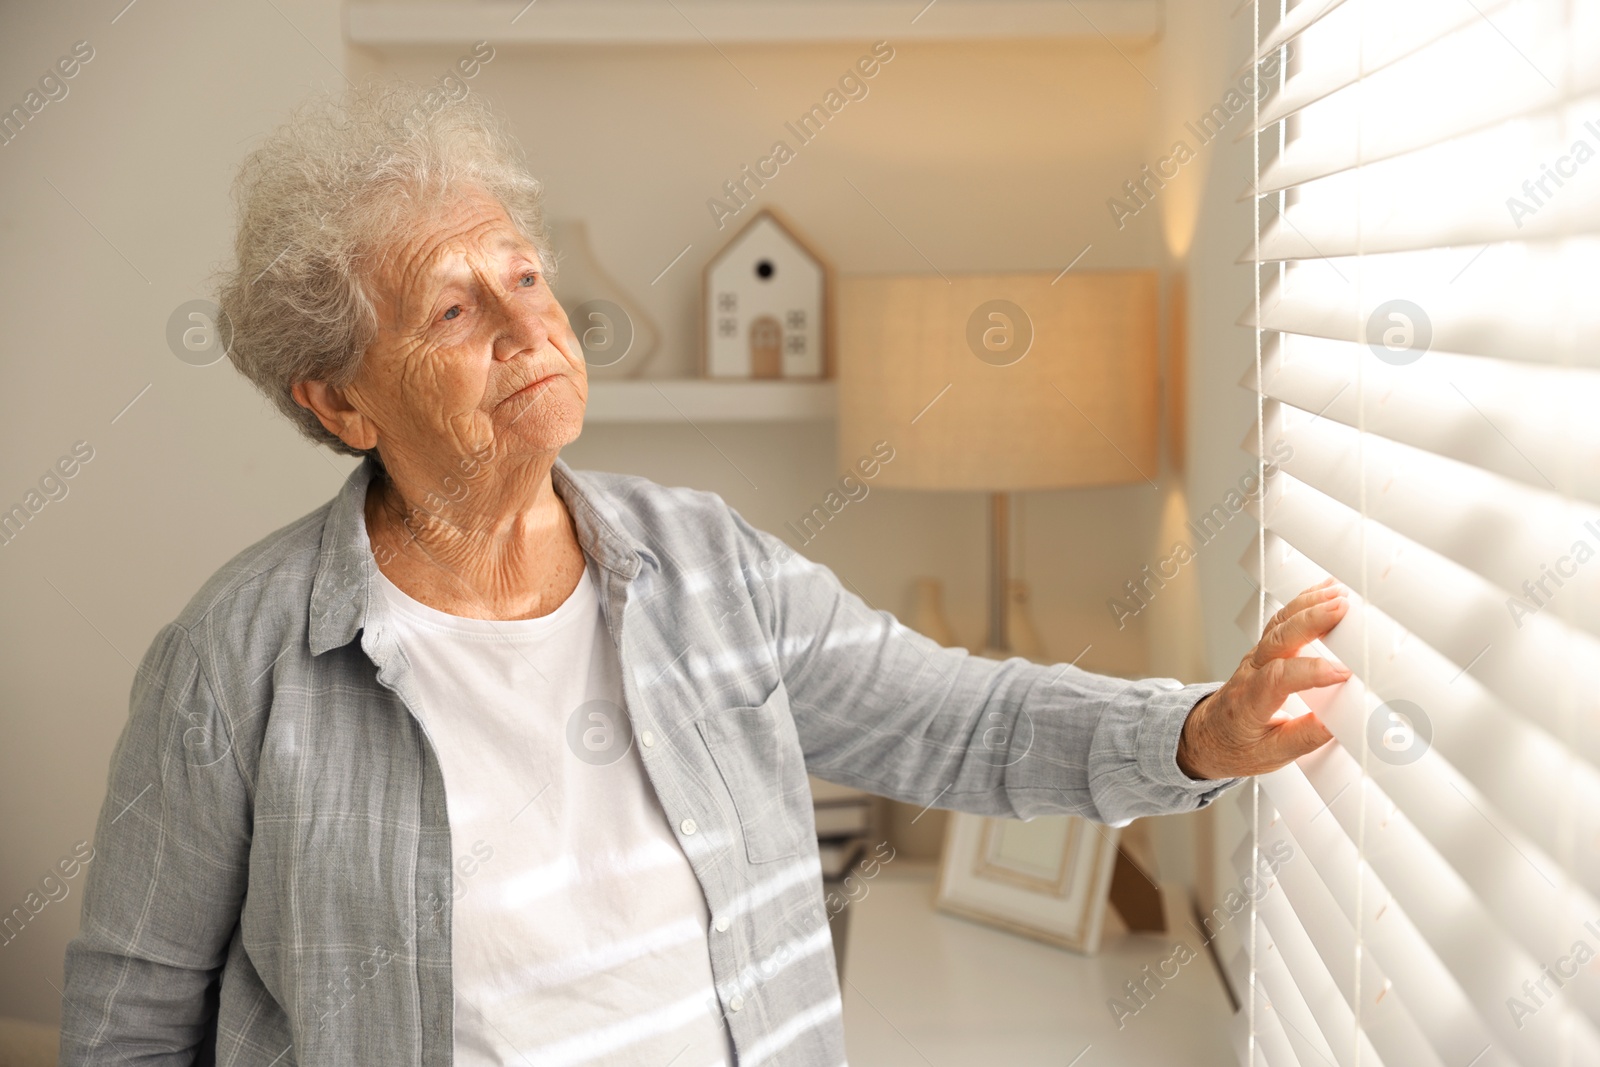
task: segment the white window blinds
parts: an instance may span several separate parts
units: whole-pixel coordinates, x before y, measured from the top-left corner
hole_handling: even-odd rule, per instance
[[[1309,0],[1291,7],[1255,0],[1257,60],[1279,52],[1286,72],[1280,91],[1257,97],[1254,137],[1258,235],[1243,255],[1257,270],[1257,300],[1244,316],[1257,348],[1243,383],[1257,394],[1259,421],[1243,442],[1270,478],[1254,505],[1261,532],[1240,563],[1260,589],[1239,617],[1253,637],[1282,602],[1330,573],[1353,590],[1351,614],[1313,653],[1336,657],[1355,673],[1345,686],[1291,701],[1290,713],[1316,709],[1338,740],[1240,792],[1248,830],[1234,852],[1235,880],[1276,867],[1246,922],[1217,942],[1242,1005],[1235,1027],[1244,1063],[1478,1067],[1600,1064],[1600,0]]]

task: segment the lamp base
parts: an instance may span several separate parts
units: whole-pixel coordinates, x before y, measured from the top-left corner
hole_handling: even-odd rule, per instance
[[[1004,659],[1016,656],[1036,662],[1046,662],[1049,658],[1039,639],[1028,610],[1029,594],[1026,583],[1013,579],[1006,584],[1008,594],[1004,607],[1006,622],[1006,643],[1004,647],[995,645],[991,639],[976,655],[994,659]]]

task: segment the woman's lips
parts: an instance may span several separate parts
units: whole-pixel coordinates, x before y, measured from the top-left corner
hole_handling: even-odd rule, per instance
[[[536,379],[501,401],[502,404],[522,396],[532,391],[537,391],[561,375],[557,371]]]

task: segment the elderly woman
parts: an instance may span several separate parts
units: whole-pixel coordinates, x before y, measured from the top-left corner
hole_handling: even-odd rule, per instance
[[[238,181],[237,262],[222,291],[234,362],[310,439],[362,459],[334,500],[238,554],[154,640],[134,680],[130,718],[115,753],[78,935],[67,951],[62,1063],[189,1062],[197,1055],[224,1064],[786,1064],[831,1067],[844,1061],[840,1000],[821,888],[806,772],[910,803],[1015,818],[1070,812],[1108,823],[1202,807],[1242,776],[1273,770],[1330,738],[1316,718],[1275,715],[1292,692],[1342,681],[1344,668],[1297,653],[1345,614],[1341,588],[1320,586],[1289,603],[1225,684],[1134,681],[939,647],[844,590],[833,574],[748,524],[716,495],[570,469],[558,456],[581,430],[587,392],[583,353],[548,283],[555,266],[540,217],[540,189],[493,114],[471,97],[436,108],[424,90],[389,84],[306,109],[247,158]],[[992,749],[993,725],[1028,747]]]

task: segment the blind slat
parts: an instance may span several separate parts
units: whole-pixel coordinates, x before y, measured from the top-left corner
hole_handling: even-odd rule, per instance
[[[1312,879],[1321,884],[1336,913],[1352,927],[1359,915],[1363,946],[1382,975],[1363,975],[1363,1016],[1386,980],[1402,992],[1409,989],[1427,993],[1407,1001],[1408,1012],[1427,1041],[1446,1062],[1467,1063],[1484,1048],[1495,1046],[1489,1029],[1458,982],[1430,948],[1369,867],[1357,862],[1357,849],[1337,821],[1325,814],[1326,800],[1308,777],[1317,771],[1319,758],[1333,745],[1259,779],[1286,826],[1311,863],[1286,865],[1278,875],[1291,899],[1298,898],[1295,912],[1306,919],[1309,900],[1319,895],[1309,883]],[[1497,1048],[1478,1062],[1510,1065],[1520,1062]],[[1344,991],[1352,988],[1348,979],[1339,984]],[[1332,965],[1342,953],[1323,959]],[[1355,886],[1361,884],[1359,911]],[[1330,797],[1337,793],[1337,786],[1327,792]]]
[[[1464,567],[1496,586],[1508,603],[1520,604],[1530,614],[1543,609],[1600,639],[1600,566],[1586,567],[1575,561],[1585,553],[1600,558],[1600,506],[1570,502],[1561,495],[1370,434],[1364,439],[1355,428],[1276,402],[1268,412],[1266,459],[1306,485],[1353,510],[1364,507],[1367,518]],[[1244,438],[1248,451],[1255,452],[1255,429]],[[1552,563],[1571,574],[1550,576]]]
[[[1296,186],[1287,211],[1264,225],[1260,258],[1265,261],[1298,260],[1566,236],[1600,230],[1600,174],[1600,163],[1585,154],[1600,147],[1600,121],[1578,101],[1399,156],[1368,163]],[[1541,167],[1541,162],[1570,171],[1558,186]],[[1240,262],[1254,262],[1254,242],[1242,253]],[[1276,213],[1276,196],[1260,201],[1266,210]],[[1588,147],[1582,152],[1573,148],[1580,140]]]
[[[1305,76],[1336,87],[1393,64],[1478,16],[1444,0],[1414,0],[1403,6],[1387,4],[1382,0],[1307,0],[1291,9],[1265,36],[1252,57],[1258,62],[1285,46],[1298,42],[1318,51],[1321,61],[1306,71]],[[1492,13],[1506,6],[1509,0],[1476,0],[1473,5],[1479,12]],[[1251,68],[1247,63],[1235,76]]]
[[[1263,390],[1268,397],[1353,428],[1364,420],[1366,432],[1477,467],[1540,489],[1565,489],[1580,500],[1600,504],[1600,463],[1583,437],[1597,430],[1591,411],[1600,410],[1600,375],[1570,368],[1512,365],[1489,359],[1430,351],[1425,357],[1429,365],[1392,366],[1375,358],[1365,345],[1285,335],[1263,361]],[[1359,409],[1358,375],[1363,379],[1367,400],[1365,413]],[[1575,441],[1567,439],[1562,431],[1570,427]],[[1539,566],[1540,561],[1529,561],[1536,574]]]
[[[1295,856],[1281,872],[1274,889],[1258,905],[1258,916],[1269,922],[1282,915],[1287,918],[1273,927],[1283,939],[1280,950],[1304,1000],[1316,1019],[1340,1067],[1357,1063],[1353,1048],[1359,1043],[1360,1063],[1426,1064],[1436,1059],[1424,1035],[1398,998],[1394,1002],[1365,1000],[1360,1038],[1355,1039],[1353,1007],[1350,1002],[1356,963],[1354,928],[1305,858],[1303,849],[1263,795],[1259,838],[1262,849],[1292,848]],[[1361,956],[1362,985],[1368,989],[1383,989],[1388,982],[1369,953]],[[1305,868],[1289,876],[1287,868],[1298,864]],[[1412,1060],[1406,1056],[1419,1050],[1423,1053]]]
[[[1579,988],[1560,967],[1600,932],[1600,510],[1600,82],[1600,3],[1585,1],[1350,0],[1334,9],[1293,14],[1254,53],[1291,52],[1282,88],[1252,115],[1254,239],[1239,261],[1255,267],[1255,303],[1240,321],[1254,331],[1257,356],[1244,383],[1256,395],[1258,421],[1243,446],[1275,472],[1259,490],[1223,504],[1257,518],[1259,534],[1240,562],[1266,604],[1280,605],[1327,574],[1351,589],[1349,612],[1313,653],[1338,657],[1357,673],[1345,684],[1289,698],[1287,713],[1316,709],[1335,741],[1258,781],[1273,817],[1245,818],[1256,847],[1288,835],[1312,862],[1287,866],[1260,911],[1274,958],[1249,963],[1289,1010],[1268,1023],[1315,1013],[1329,978],[1355,1014],[1348,1023],[1391,1063],[1424,1062],[1423,1054],[1378,1037],[1372,1006],[1395,997],[1404,1020],[1443,1063],[1600,1063],[1600,983]],[[1410,760],[1384,742],[1417,721],[1427,738]],[[1294,1045],[1297,1056],[1344,1051],[1330,1038]],[[1311,943],[1324,966],[1291,958]],[[1530,992],[1560,971],[1559,992]],[[1254,600],[1238,619],[1254,638]],[[1206,516],[1189,527],[1206,544]]]
[[[1306,0],[1288,11],[1281,20],[1266,33],[1250,62],[1235,72],[1236,76],[1249,70],[1255,63],[1277,51],[1312,26],[1346,5],[1347,0]],[[1353,5],[1360,0],[1348,0]]]
[[[1541,959],[1517,946],[1473,911],[1474,898],[1437,863],[1426,869],[1415,849],[1417,838],[1401,815],[1385,810],[1381,791],[1362,775],[1359,764],[1343,746],[1331,745],[1298,763],[1319,802],[1315,809],[1336,817],[1347,836],[1355,826],[1361,789],[1368,790],[1365,866],[1358,869],[1364,885],[1363,908],[1379,901],[1377,918],[1363,916],[1363,932],[1399,989],[1419,989],[1425,972],[1441,968],[1473,1006],[1490,1035],[1478,1031],[1465,1039],[1483,1047],[1491,1042],[1528,1067],[1560,1063],[1565,1049],[1574,1051],[1578,1062],[1600,1062],[1600,1036],[1577,1014],[1560,1001],[1544,1005],[1547,1026],[1520,1026],[1505,1008],[1507,997],[1519,994],[1520,976],[1537,974],[1549,957]],[[1430,1031],[1436,1049],[1444,1059],[1469,1063],[1478,1050],[1463,1051],[1456,1039],[1440,1045],[1440,1034]],[[1342,857],[1330,857],[1326,867],[1338,870],[1342,858],[1352,858],[1356,846],[1347,839]],[[1295,829],[1293,816],[1280,801],[1281,785],[1271,793]],[[1388,937],[1379,932],[1385,920],[1391,923]],[[1568,993],[1581,989],[1581,983],[1572,983]],[[1413,1001],[1413,1013],[1423,1010]]]
[[[1600,716],[1594,688],[1570,692],[1565,681],[1569,669],[1600,677],[1600,642],[1544,613],[1513,621],[1499,592],[1473,573],[1420,547],[1297,481],[1282,472],[1273,479],[1266,512],[1266,527],[1358,591],[1365,584],[1364,597],[1461,667],[1518,712],[1564,740],[1583,759],[1600,766]]]
[[[1299,1003],[1313,1016],[1328,1053],[1326,1060],[1311,1059],[1311,1063],[1330,1062],[1354,1066],[1354,1014],[1345,996],[1350,982],[1338,983],[1324,962],[1323,952],[1345,962],[1353,959],[1354,932],[1347,922],[1337,936],[1318,945],[1300,921],[1301,914],[1338,914],[1332,898],[1314,903],[1303,898],[1294,903],[1280,882],[1258,902],[1258,913],[1264,926],[1272,932],[1272,947],[1281,961],[1283,975],[1294,983]],[[1383,997],[1366,999],[1360,1042],[1360,1064],[1387,1063],[1416,1067],[1444,1066],[1391,986]],[[1286,826],[1265,803],[1260,828],[1262,846],[1268,848],[1295,847]],[[1382,990],[1389,984],[1370,959],[1364,959],[1364,987]],[[1258,953],[1258,966],[1273,966],[1275,961],[1266,953]],[[1248,851],[1249,839],[1240,848]]]
[[[1258,887],[1255,897],[1263,942],[1258,945],[1257,960],[1258,974],[1274,1010],[1282,1019],[1297,1060],[1307,1063],[1335,1063],[1340,1059],[1324,1029],[1326,1025],[1342,1051],[1348,1052],[1352,1015],[1290,910],[1283,906],[1284,898],[1275,877],[1252,873],[1252,841],[1248,836],[1239,842],[1231,857],[1232,866],[1241,883]],[[1298,955],[1304,982],[1294,976],[1288,957]],[[1325,1001],[1319,1012],[1306,997],[1308,990]],[[1279,850],[1293,862],[1293,854]],[[1346,1055],[1344,1061],[1353,1063],[1353,1057]]]
[[[1359,830],[1362,794],[1366,792],[1364,842],[1371,867],[1435,952],[1481,1004],[1503,1005],[1506,997],[1519,994],[1517,974],[1537,973],[1543,962],[1566,955],[1590,915],[1600,914],[1600,902],[1551,878],[1559,869],[1511,827],[1501,827],[1469,784],[1458,780],[1432,746],[1407,765],[1386,763],[1380,746],[1364,777],[1356,756],[1382,702],[1356,679],[1333,693],[1314,694],[1306,701],[1341,742],[1329,749],[1312,779],[1341,783],[1327,810],[1354,840]],[[1588,1017],[1568,1020],[1569,1034],[1584,1043],[1590,1057],[1600,1063],[1600,988],[1574,982],[1567,996]],[[1484,843],[1484,830],[1493,828],[1503,839]]]
[[[1371,604],[1358,599],[1352,608],[1353,624],[1335,630],[1322,643],[1344,662],[1360,662],[1362,637],[1384,654],[1370,657],[1364,682],[1376,692],[1397,694],[1424,709],[1447,709],[1447,713],[1430,715],[1431,747],[1486,800],[1495,813],[1549,857],[1573,852],[1572,841],[1600,841],[1600,770],[1583,761],[1559,739],[1515,713],[1455,665]],[[1285,599],[1329,574],[1269,531],[1266,551],[1269,569],[1269,606],[1275,611]],[[1600,849],[1578,849],[1571,858],[1572,874],[1587,895],[1600,898]],[[1530,790],[1514,769],[1526,765],[1550,769],[1556,789]],[[1563,798],[1571,822],[1557,822],[1550,818],[1552,796]],[[1257,543],[1248,546],[1245,559],[1254,562]]]
[[[1283,155],[1266,167],[1259,190],[1263,193],[1285,189],[1357,164],[1388,158],[1546,108],[1600,88],[1600,58],[1593,50],[1598,41],[1574,42],[1559,2],[1503,4],[1482,19],[1468,12],[1464,23],[1399,62],[1392,62],[1358,80],[1349,69],[1332,82],[1322,69],[1290,76],[1281,94],[1263,107],[1260,129],[1266,130],[1292,114],[1297,118],[1296,136]],[[1464,67],[1500,70],[1501,77],[1463,81],[1449,76]],[[1518,57],[1507,40],[1514,41],[1522,60],[1510,67],[1503,60]]]
[[[1378,310],[1399,300],[1410,304],[1418,332],[1394,339],[1416,348],[1374,351],[1374,359],[1392,360],[1389,365],[1407,367],[1436,352],[1485,356],[1518,363],[1560,364],[1591,369],[1600,368],[1600,311],[1592,297],[1595,279],[1600,279],[1600,238],[1586,236],[1564,240],[1342,257],[1292,265],[1264,292],[1259,324],[1253,304],[1241,315],[1240,323],[1286,333],[1383,345],[1386,331],[1399,323]],[[1562,320],[1568,328],[1556,344],[1549,337],[1549,322]],[[1600,392],[1599,378],[1588,387]]]
[[[1273,893],[1258,904],[1261,925],[1267,939],[1258,953],[1258,966],[1276,1007],[1309,1049],[1299,1057],[1306,1064],[1329,1063],[1352,1067],[1357,1061],[1350,1051],[1354,1015],[1349,1009],[1281,893]],[[1438,1064],[1432,1050],[1420,1038],[1413,1044],[1426,1052],[1421,1058],[1398,1060],[1382,1054],[1370,1036],[1363,1034],[1362,1064],[1390,1062],[1399,1063]]]

